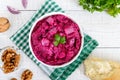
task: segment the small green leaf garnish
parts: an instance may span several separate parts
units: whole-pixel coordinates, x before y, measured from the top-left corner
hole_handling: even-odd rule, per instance
[[[53,42],[54,46],[59,46],[57,45],[62,44],[66,43],[66,39],[65,36],[60,36],[59,34],[55,34],[55,38],[54,36],[55,41]]]
[[[66,41],[65,37],[61,37],[60,42],[62,44],[64,44]]]
[[[59,42],[61,37],[59,34],[56,34],[55,36],[55,40]]]
[[[57,46],[58,46],[59,42],[55,41],[54,40],[54,45]]]

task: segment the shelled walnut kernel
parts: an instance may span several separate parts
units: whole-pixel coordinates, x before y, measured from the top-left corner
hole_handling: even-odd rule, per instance
[[[32,80],[33,73],[31,73],[33,72],[28,69],[27,69],[22,73],[21,78],[21,80]]]
[[[4,32],[9,29],[10,25],[10,23],[8,19],[4,17],[0,17],[0,33],[3,32]]]
[[[18,80],[15,78],[11,78],[11,80]]]
[[[20,54],[17,54],[15,50],[10,48],[9,48],[7,49],[6,49],[3,53],[1,58],[3,63],[4,63],[2,67],[2,68],[4,72],[5,73],[9,73],[14,71],[16,67],[18,67],[20,60]]]

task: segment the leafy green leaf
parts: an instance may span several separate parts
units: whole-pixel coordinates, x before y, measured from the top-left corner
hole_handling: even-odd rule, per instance
[[[60,36],[59,34],[55,34],[55,40],[59,42],[61,37]]]
[[[52,43],[56,46],[60,45],[58,44],[62,44],[66,43],[66,39],[64,35],[63,37],[58,34],[55,34],[55,38],[54,36],[55,41]]]
[[[58,46],[59,42],[55,41],[54,40],[54,45],[57,46]]]
[[[79,0],[79,4],[84,7],[82,8],[85,9],[89,11],[90,12],[99,11],[100,12],[105,11],[110,15],[114,17],[118,15],[120,12],[120,0]]]
[[[64,44],[66,42],[66,38],[65,37],[61,37],[60,42],[62,44]]]

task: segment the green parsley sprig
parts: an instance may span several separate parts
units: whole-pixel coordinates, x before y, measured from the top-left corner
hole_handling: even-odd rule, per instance
[[[54,36],[55,41],[52,43],[56,46],[60,45],[58,44],[62,44],[66,43],[66,39],[65,36],[60,36],[59,34],[55,34],[55,38]]]
[[[120,0],[79,0],[80,5],[83,6],[84,9],[86,9],[91,12],[98,11],[100,12],[105,11],[109,14],[114,17],[120,13]]]

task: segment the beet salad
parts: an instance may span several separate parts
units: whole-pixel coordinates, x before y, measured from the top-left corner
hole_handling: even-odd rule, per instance
[[[61,14],[55,14],[50,16],[49,16],[38,21],[34,27],[32,32],[31,35],[31,43],[32,49],[34,53],[34,54],[37,58],[39,60],[46,64],[51,65],[61,65],[70,61],[77,55],[79,51],[82,44],[81,45],[82,41],[82,37],[80,33],[80,30],[77,24],[69,18]]]

